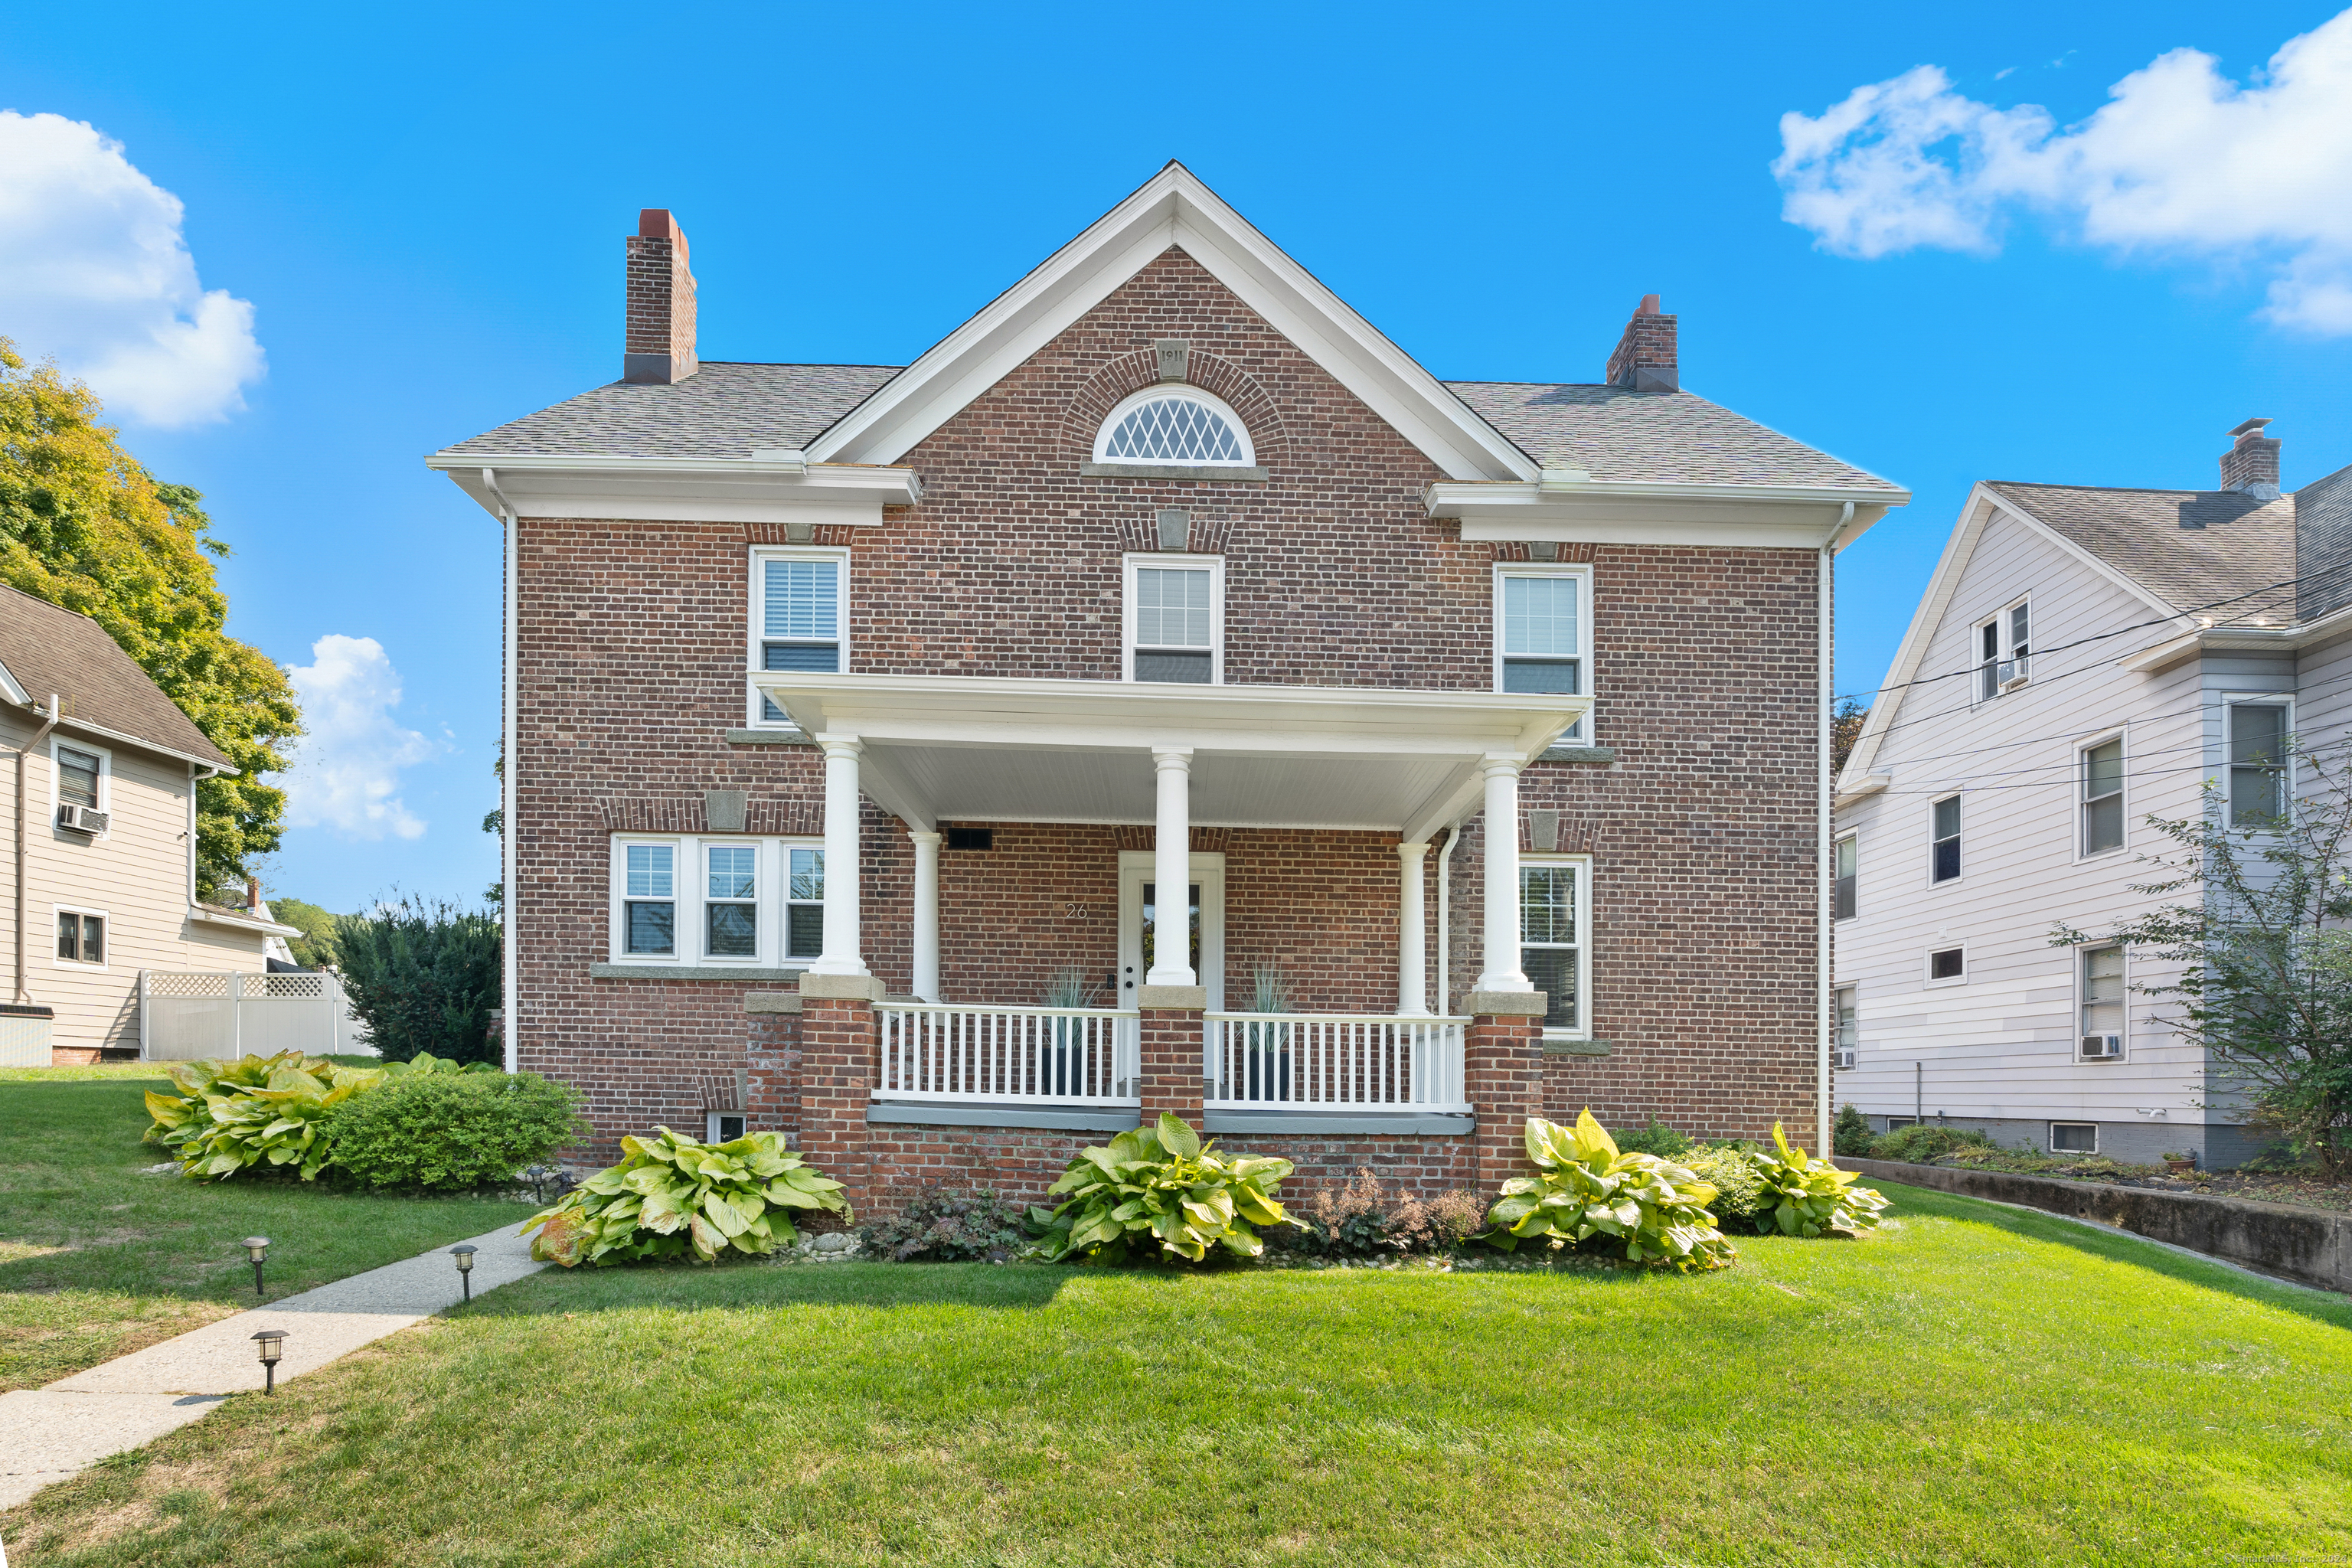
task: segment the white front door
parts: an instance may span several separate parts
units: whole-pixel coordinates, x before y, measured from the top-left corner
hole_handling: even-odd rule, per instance
[[[1154,855],[1149,850],[1119,852],[1119,941],[1117,1007],[1128,1011],[1137,1007],[1138,990],[1149,968],[1157,930],[1158,890],[1154,883]],[[1191,854],[1192,963],[1200,984],[1206,988],[1209,1011],[1224,1009],[1223,914],[1224,865],[1222,853]]]

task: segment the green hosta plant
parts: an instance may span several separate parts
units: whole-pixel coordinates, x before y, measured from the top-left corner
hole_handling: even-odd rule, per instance
[[[152,1121],[145,1138],[168,1149],[187,1177],[222,1179],[248,1169],[295,1166],[304,1180],[312,1180],[333,1161],[329,1113],[346,1100],[402,1075],[462,1071],[458,1064],[422,1055],[413,1061],[362,1069],[290,1051],[266,1058],[251,1054],[236,1060],[198,1060],[174,1064],[169,1071],[178,1095],[148,1091],[144,1099]]]
[[[1736,1255],[1708,1208],[1717,1191],[1689,1170],[1658,1155],[1622,1152],[1587,1109],[1571,1130],[1536,1117],[1525,1122],[1526,1152],[1538,1173],[1507,1180],[1488,1215],[1491,1227],[1481,1239],[1508,1251],[1523,1241],[1547,1237],[1642,1263],[1690,1270],[1725,1267]]]
[[[1755,1216],[1759,1228],[1808,1238],[1832,1233],[1850,1236],[1876,1226],[1889,1201],[1874,1189],[1854,1186],[1857,1175],[1836,1169],[1828,1160],[1808,1157],[1802,1148],[1791,1148],[1780,1123],[1773,1129],[1774,1152],[1750,1151],[1745,1155],[1764,1188]]]
[[[1244,1257],[1257,1257],[1265,1247],[1253,1226],[1292,1223],[1271,1190],[1294,1170],[1290,1162],[1275,1157],[1226,1160],[1203,1144],[1198,1133],[1174,1114],[1162,1113],[1155,1129],[1139,1128],[1119,1133],[1107,1146],[1084,1148],[1049,1191],[1071,1195],[1056,1209],[1034,1206],[1029,1215],[1048,1257],[1057,1261],[1076,1254],[1112,1261],[1124,1259],[1131,1247],[1150,1256],[1201,1262],[1213,1246]]]
[[[703,1144],[660,1127],[653,1138],[624,1137],[622,1163],[596,1173],[522,1226],[524,1235],[537,1229],[531,1256],[569,1268],[680,1257],[689,1251],[708,1263],[726,1250],[758,1256],[799,1239],[789,1209],[824,1209],[851,1217],[841,1184],[827,1178],[784,1146],[782,1133],[758,1131],[720,1145]]]

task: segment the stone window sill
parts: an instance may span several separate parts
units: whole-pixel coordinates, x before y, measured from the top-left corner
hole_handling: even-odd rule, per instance
[[[674,963],[591,963],[588,972],[592,979],[644,979],[716,982],[797,981],[805,970],[800,967],[792,968]]]
[[[1603,1040],[1563,1037],[1557,1038],[1548,1037],[1542,1043],[1543,1054],[1549,1056],[1607,1057],[1612,1054],[1612,1043]]]
[[[1206,466],[1087,462],[1080,467],[1082,477],[1149,479],[1263,484],[1268,481],[1268,471],[1265,467]]]
[[[804,731],[795,729],[785,730],[771,729],[729,729],[723,732],[726,742],[730,745],[812,746],[815,743]]]
[[[1602,746],[1554,745],[1539,755],[1538,761],[1606,764],[1614,763],[1617,755],[1613,748]]]

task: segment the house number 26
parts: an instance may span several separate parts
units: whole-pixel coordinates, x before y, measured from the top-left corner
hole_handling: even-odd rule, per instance
[[[1081,902],[1066,902],[1063,906],[1065,917],[1070,919],[1085,919],[1088,913],[1088,906]]]

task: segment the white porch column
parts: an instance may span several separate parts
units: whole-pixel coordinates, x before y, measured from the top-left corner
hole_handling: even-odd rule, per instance
[[[917,996],[930,1002],[940,1002],[939,929],[939,856],[942,837],[939,832],[908,831],[914,852],[912,958],[912,990]]]
[[[861,744],[857,740],[826,738],[820,741],[825,762],[824,953],[809,966],[814,973],[863,976],[869,973],[862,961],[860,914],[860,768]]]
[[[1401,863],[1400,900],[1400,982],[1398,1013],[1402,1016],[1428,1016],[1425,963],[1424,862],[1430,847],[1426,841],[1399,843],[1397,848]]]
[[[1534,988],[1520,966],[1521,916],[1518,853],[1518,778],[1522,764],[1517,757],[1490,755],[1485,759],[1484,921],[1482,938],[1483,967],[1474,988],[1482,992],[1529,992]]]
[[[1190,860],[1189,781],[1191,748],[1155,748],[1153,752],[1157,784],[1154,852],[1156,913],[1155,961],[1144,978],[1145,985],[1196,986],[1200,983],[1190,962],[1189,906]]]

